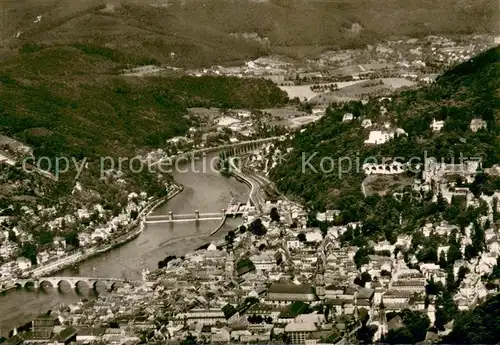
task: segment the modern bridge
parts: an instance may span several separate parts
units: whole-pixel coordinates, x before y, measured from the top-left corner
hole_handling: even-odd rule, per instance
[[[14,285],[21,288],[26,288],[31,286],[36,289],[48,284],[55,288],[60,288],[62,283],[67,283],[73,290],[84,284],[90,289],[95,289],[98,282],[100,286],[104,285],[109,291],[120,285],[127,283],[138,283],[137,281],[133,281],[115,278],[97,277],[71,277],[67,276],[63,277],[45,277],[35,278],[19,279],[14,282]]]
[[[175,214],[171,211],[166,215],[149,215],[144,218],[144,221],[146,224],[163,223],[203,221],[210,220],[224,220],[228,217],[232,217],[244,215],[247,210],[246,204],[238,203],[231,206],[231,202],[227,209],[221,209],[221,212],[209,213],[200,213],[199,210],[195,210],[193,214]]]

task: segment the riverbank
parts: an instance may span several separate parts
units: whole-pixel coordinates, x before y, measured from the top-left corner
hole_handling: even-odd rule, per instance
[[[166,196],[152,201],[141,210],[136,218],[128,225],[126,233],[122,234],[116,238],[111,240],[111,243],[95,250],[82,257],[77,261],[59,268],[56,270],[47,273],[44,275],[51,275],[62,271],[68,267],[82,263],[82,262],[100,255],[119,247],[137,238],[145,228],[144,222],[147,215],[148,215],[163,204],[177,195],[184,189],[182,185],[175,184],[174,190]]]
[[[182,185],[175,184],[173,190],[167,194],[167,196],[150,201],[139,213],[136,219],[131,222],[124,233],[113,239],[107,244],[98,247],[80,250],[76,253],[69,254],[68,256],[59,259],[55,262],[52,262],[44,267],[38,267],[27,274],[36,277],[41,277],[58,273],[72,266],[77,265],[85,261],[105,253],[133,240],[139,236],[144,229],[144,221],[145,217],[169,200],[179,194],[183,189]],[[15,284],[5,286],[1,287],[0,294],[4,294],[9,291],[16,288]]]
[[[225,234],[240,227],[242,220],[228,217],[223,227],[214,236],[209,235],[220,223],[220,218],[216,221],[190,222],[177,222],[169,224],[145,224],[145,228],[136,239],[129,241],[118,248],[110,250],[57,273],[58,276],[109,277],[126,280],[141,280],[144,269],[155,270],[159,261],[170,255],[181,257],[207,243],[223,243]],[[150,200],[151,207],[156,206],[152,214],[167,214],[170,210],[175,214],[189,213],[193,210],[199,210],[203,212],[217,212],[226,207],[230,199],[247,200],[249,189],[246,185],[235,180],[226,178],[205,166],[206,161],[198,160],[192,164],[186,165],[186,169],[178,169],[173,171],[172,177],[175,183],[185,188],[172,199],[163,204],[160,200]],[[4,333],[18,326],[59,305],[72,305],[79,302],[83,296],[73,289],[67,289],[60,291],[56,288],[46,288],[42,290],[15,289],[0,298],[0,324]],[[207,156],[207,162],[218,155],[214,153]],[[94,292],[89,290],[93,297]]]

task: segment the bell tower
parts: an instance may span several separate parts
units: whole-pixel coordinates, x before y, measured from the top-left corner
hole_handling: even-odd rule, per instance
[[[323,256],[320,256],[317,261],[316,268],[315,276],[316,294],[321,301],[325,298],[325,281],[324,283],[325,266]]]

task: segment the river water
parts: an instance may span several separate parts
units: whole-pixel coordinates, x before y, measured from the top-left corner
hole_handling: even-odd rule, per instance
[[[237,227],[242,220],[229,218],[221,230],[213,236],[208,235],[219,225],[220,221],[181,222],[162,224],[148,224],[140,235],[134,240],[107,253],[84,262],[77,267],[60,272],[56,276],[81,276],[112,277],[124,279],[140,280],[143,268],[155,269],[159,261],[170,255],[181,256],[211,241],[222,239],[228,231]],[[166,214],[170,211],[177,213],[193,213],[198,210],[202,213],[218,212],[227,206],[233,197],[239,201],[246,202],[249,192],[248,187],[232,178],[223,177],[208,166],[208,161],[218,155],[214,153],[207,155],[207,161],[199,160],[173,172],[174,179],[185,187],[182,192],[155,210],[153,214]],[[6,336],[9,330],[27,322],[33,318],[59,304],[68,304],[75,303],[84,296],[92,296],[94,291],[86,289],[78,292],[63,287],[64,292],[49,287],[36,291],[18,290],[10,291],[4,296],[0,296],[0,334]]]

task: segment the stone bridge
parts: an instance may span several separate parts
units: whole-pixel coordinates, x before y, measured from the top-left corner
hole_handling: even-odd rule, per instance
[[[195,150],[170,157],[163,158],[158,161],[151,164],[152,167],[165,162],[170,163],[177,160],[183,159],[187,159],[194,156],[195,157],[204,153],[208,153],[212,152],[223,151],[227,152],[231,155],[236,156],[248,152],[253,151],[261,147],[261,145],[277,141],[282,141],[287,138],[284,136],[277,136],[273,137],[244,141],[233,143],[212,147]]]
[[[90,277],[67,277],[46,277],[22,279],[17,280],[14,284],[18,287],[25,288],[32,286],[36,289],[44,286],[49,283],[53,288],[60,288],[62,283],[66,283],[73,289],[86,285],[90,289],[95,289],[98,282],[100,286],[104,285],[109,291],[125,283],[138,283],[134,281],[123,280],[125,279]]]

